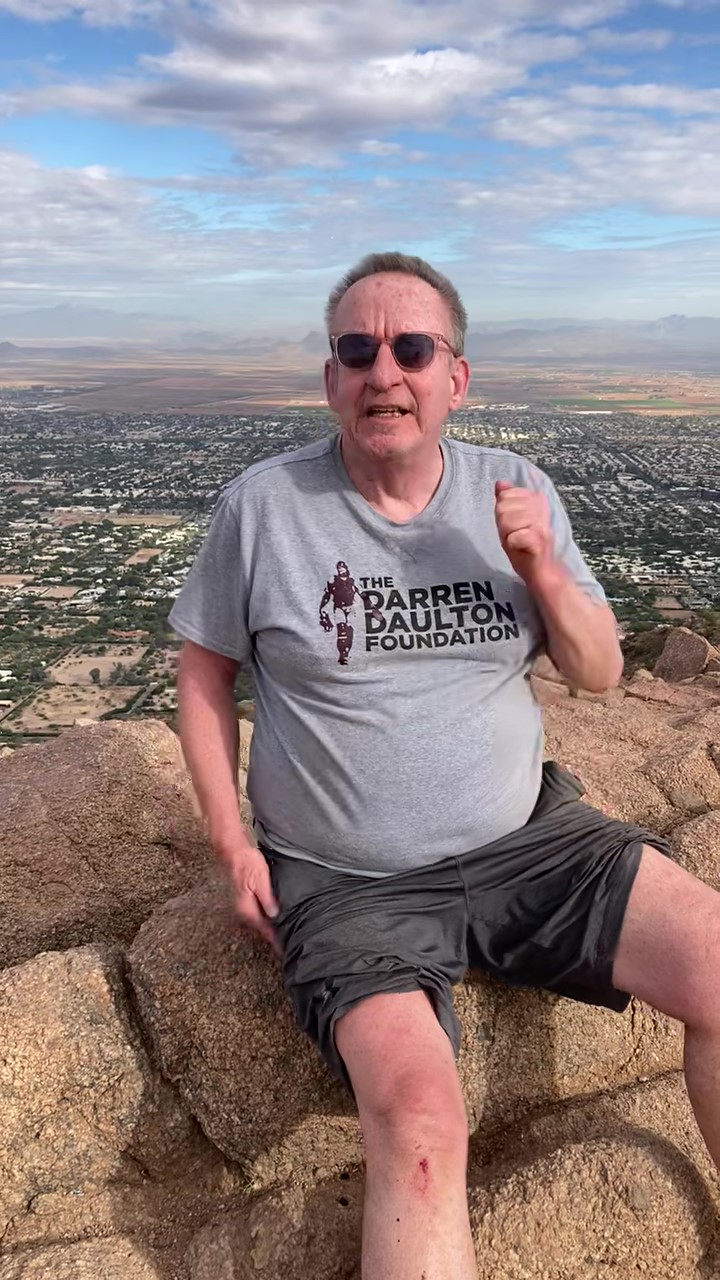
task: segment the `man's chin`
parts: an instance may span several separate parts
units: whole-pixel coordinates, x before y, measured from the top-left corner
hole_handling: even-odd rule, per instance
[[[370,416],[361,418],[352,434],[353,439],[358,447],[366,450],[377,456],[388,456],[398,453],[402,453],[418,444],[419,434],[417,423],[414,417],[408,414],[395,419],[387,419]]]

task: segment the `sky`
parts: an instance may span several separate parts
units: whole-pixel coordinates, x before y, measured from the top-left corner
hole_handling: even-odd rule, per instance
[[[720,0],[354,0],[0,0],[0,339],[24,313],[47,308],[90,308],[126,313],[133,331],[211,329],[241,335],[294,334],[322,326],[323,300],[343,271],[366,252],[389,248],[422,255],[453,278],[474,321],[551,317],[649,319],[669,314],[720,315]]]

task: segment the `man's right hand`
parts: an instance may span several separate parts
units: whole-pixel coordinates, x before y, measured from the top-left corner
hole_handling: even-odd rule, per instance
[[[235,907],[238,915],[244,924],[262,936],[274,949],[279,956],[283,953],[271,922],[280,912],[272,889],[269,868],[261,852],[250,844],[236,844],[228,848],[215,848],[229,873],[234,893]]]

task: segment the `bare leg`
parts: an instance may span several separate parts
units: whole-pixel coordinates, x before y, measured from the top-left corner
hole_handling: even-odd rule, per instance
[[[357,1099],[366,1152],[367,1171],[363,1231],[362,1280],[478,1280],[468,1215],[466,1184],[467,1154],[467,1120],[451,1046],[424,993],[376,995],[354,1008],[336,1027],[336,1043],[347,1067]]]
[[[700,1129],[714,1163],[720,1170],[720,1001],[718,983],[720,968],[720,894],[650,847],[644,846],[642,862],[631,894],[614,968],[614,983],[621,990],[631,992],[664,1013],[685,1023],[685,1076],[689,1096]]]

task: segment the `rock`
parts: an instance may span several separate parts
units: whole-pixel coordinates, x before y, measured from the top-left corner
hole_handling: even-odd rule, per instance
[[[720,811],[715,811],[684,824],[674,835],[673,841],[680,863],[694,875],[717,890],[720,890]]]
[[[624,1015],[540,991],[517,991],[495,984],[497,989],[488,1049],[483,1109],[478,1128],[486,1138],[535,1108],[634,1083],[640,1078],[650,1078],[683,1066],[683,1027],[635,999]]]
[[[289,1187],[272,1194],[257,1198],[250,1208],[224,1217],[203,1229],[194,1240],[188,1254],[190,1280],[310,1280],[360,1280],[360,1255],[363,1183],[358,1173],[337,1178],[305,1192]]]
[[[110,1240],[95,1240],[66,1245],[60,1245],[0,1260],[0,1280],[169,1280],[170,1272],[166,1269],[162,1257],[134,1240],[116,1237]]]
[[[14,755],[14,749],[8,746],[0,747],[0,759],[8,759]]]
[[[206,874],[212,856],[193,808],[192,785],[183,767],[177,738],[163,722],[108,722],[66,731],[47,743],[28,746],[3,763],[0,773],[0,810],[4,816],[0,860],[0,968],[27,959],[39,951],[63,948],[94,940],[129,940],[155,905],[183,891]]]
[[[619,686],[615,686],[605,690],[599,691],[593,691],[580,688],[572,691],[574,697],[582,701],[600,703],[607,705],[621,703],[625,697],[625,689]]]
[[[241,717],[238,722],[239,754],[239,767],[247,774],[249,763],[250,749],[252,740],[253,728],[253,723],[249,720]]]
[[[701,674],[712,654],[712,648],[706,639],[685,627],[676,627],[669,632],[662,652],[654,668],[654,675],[670,682],[675,682]]]
[[[714,670],[705,673],[697,678],[700,685],[705,688],[720,692],[720,671]]]
[[[238,924],[227,889],[218,879],[165,905],[141,928],[127,956],[139,1013],[165,1076],[174,1083],[210,1139],[231,1158],[240,1162],[256,1185],[268,1185],[317,1169],[333,1170],[358,1158],[358,1131],[354,1107],[348,1094],[331,1076],[309,1042],[298,1031],[281,984],[280,968],[269,947]]]
[[[650,1233],[645,1245],[637,1241],[637,1266],[610,1270],[623,1279],[641,1271],[649,1277],[693,1277],[720,1275],[720,1176],[708,1153],[693,1115],[682,1073],[675,1071],[648,1082],[572,1102],[556,1110],[539,1112],[525,1123],[513,1126],[489,1142],[481,1133],[471,1147],[469,1178],[471,1202],[475,1187],[480,1191],[480,1207],[488,1207],[487,1193],[520,1170],[542,1170],[538,1180],[546,1179],[548,1156],[581,1146],[584,1155],[592,1155],[590,1144],[611,1142],[620,1145],[618,1161],[612,1154],[603,1172],[598,1168],[601,1183],[610,1184],[626,1165],[621,1148],[638,1148],[650,1154],[653,1166],[668,1173],[676,1196],[685,1206],[678,1217],[672,1216],[657,1230],[645,1220]],[[672,1271],[655,1256],[671,1223],[683,1221],[689,1206],[702,1244],[704,1269]],[[564,1280],[597,1280],[603,1270],[590,1271],[552,1270],[540,1252],[534,1270],[517,1271],[511,1276],[550,1276]],[[584,1192],[574,1198],[569,1239],[588,1226],[584,1216]],[[534,1174],[514,1185],[528,1188],[528,1202],[534,1206]],[[646,1185],[646,1177],[636,1165],[635,1182]],[[561,1238],[564,1234],[566,1219],[556,1220]]]
[[[705,670],[706,674],[720,673],[720,655],[709,657]]]
[[[60,1213],[86,1226],[85,1201],[104,1188],[139,1187],[147,1179],[159,1182],[193,1176],[199,1178],[210,1149],[172,1088],[154,1072],[138,1034],[127,1017],[118,958],[104,948],[89,946],[71,952],[45,954],[0,974],[0,1095],[2,1099],[3,1139],[0,1149],[0,1236],[6,1245],[39,1237],[49,1229],[56,1239]],[[54,1214],[46,1213],[47,1201],[52,1203]]]
[[[636,683],[631,680],[625,687],[626,695],[635,699],[681,709],[700,711],[708,704],[708,692],[697,685],[698,681],[706,677],[697,677],[688,684],[670,683],[664,679],[654,677],[651,683]]]
[[[710,806],[720,806],[720,774],[710,756],[706,743],[695,738],[679,740],[670,747],[653,754],[643,763],[643,773],[669,798],[679,792],[689,792]]]
[[[614,817],[635,822],[661,834],[671,826],[675,816],[666,796],[640,769],[650,749],[667,749],[669,733],[667,725],[659,720],[656,708],[626,701],[619,705],[600,705],[579,700],[548,707],[544,712],[546,753],[579,777],[586,791],[584,799],[593,806]]]
[[[669,800],[673,807],[683,813],[693,816],[698,816],[708,812],[709,804],[694,792],[681,789],[670,789],[667,794]]]
[[[532,665],[532,675],[544,680],[566,684],[565,679],[548,654],[543,653],[537,656]]]
[[[608,1267],[621,1280],[637,1273],[666,1280],[696,1280],[716,1256],[719,1181],[700,1139],[679,1072],[649,1083],[551,1110],[503,1134],[503,1147],[484,1160],[476,1159],[487,1138],[478,1136],[469,1171],[469,1200],[480,1280],[551,1277],[555,1280],[598,1280]],[[248,1207],[219,1217],[196,1235],[187,1255],[191,1280],[358,1280],[363,1181],[359,1170],[350,1170],[313,1188],[286,1187],[254,1199]]]
[[[297,1029],[281,985],[279,967],[268,947],[237,925],[225,889],[208,885],[165,905],[142,927],[127,957],[139,1012],[164,1074],[173,1082],[209,1137],[229,1157],[240,1162],[256,1187],[272,1187],[287,1180],[325,1177],[359,1160],[358,1133],[352,1101],[321,1064],[316,1052]],[[516,992],[478,975],[455,988],[454,997],[463,1032],[459,1071],[471,1130],[496,1126],[532,1107],[677,1068],[683,1058],[681,1028],[637,1003],[626,1016],[537,992]]]
[[[636,669],[631,678],[631,683],[644,683],[651,682],[654,678],[653,673],[643,667],[641,667]]]
[[[532,675],[530,679],[531,688],[539,705],[544,707],[568,699],[570,695],[570,688],[565,684],[548,680]]]
[[[548,1277],[552,1280],[596,1280],[604,1274],[630,1278],[640,1272],[666,1280],[696,1280],[705,1259],[710,1213],[698,1221],[694,1194],[687,1194],[682,1162],[659,1161],[653,1147],[639,1139],[617,1137],[576,1142],[524,1166],[493,1184],[470,1192],[470,1213],[480,1280],[528,1280],[532,1277]]]

